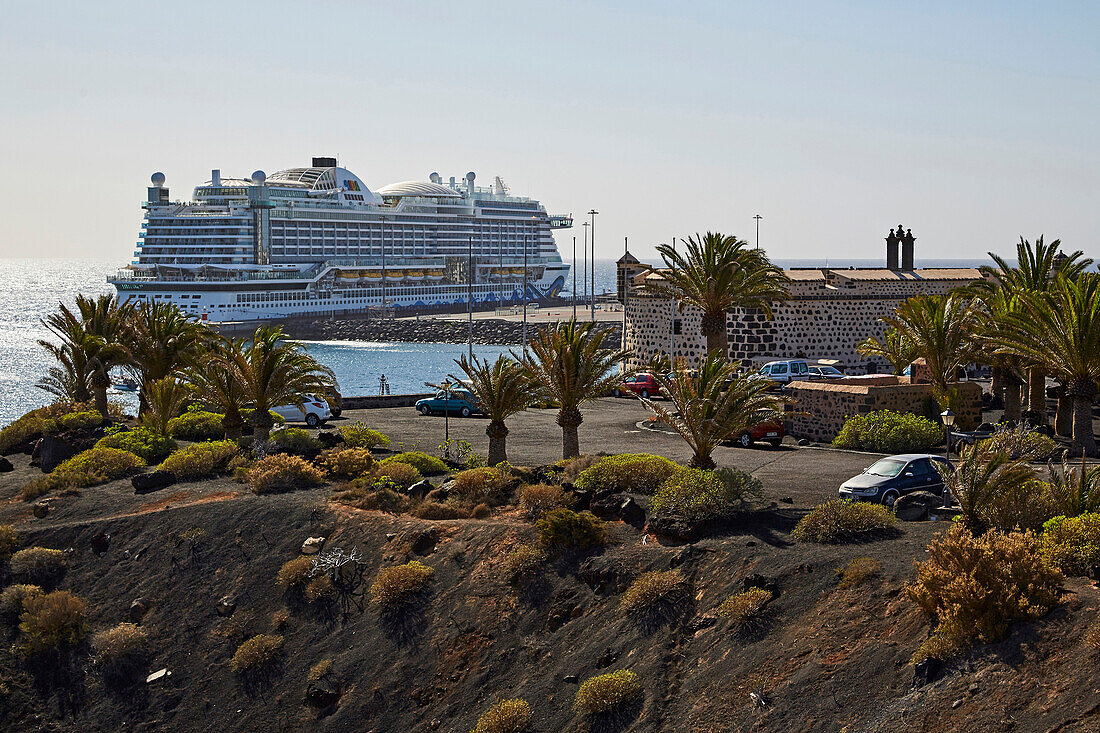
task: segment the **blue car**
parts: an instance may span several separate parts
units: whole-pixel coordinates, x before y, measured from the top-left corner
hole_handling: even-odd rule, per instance
[[[942,495],[944,484],[940,474],[936,469],[937,464],[950,470],[950,463],[942,456],[930,454],[901,454],[880,459],[860,474],[844,482],[839,490],[839,498],[857,501],[882,503],[891,507],[900,496],[920,490]]]
[[[434,397],[422,399],[415,403],[415,408],[423,415],[427,416],[435,414],[454,414],[466,417],[483,412],[474,397],[469,391],[462,389],[455,389],[448,392],[440,390]]]

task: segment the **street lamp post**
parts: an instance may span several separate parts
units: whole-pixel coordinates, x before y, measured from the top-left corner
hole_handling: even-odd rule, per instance
[[[955,423],[956,414],[949,408],[940,413],[941,419],[945,428],[945,456],[949,461],[951,444],[950,441],[953,427]]]
[[[523,330],[522,334],[524,351],[526,352],[528,341],[528,314],[527,309],[528,295],[527,291],[528,283],[528,234],[525,227],[524,233],[523,270]]]
[[[599,213],[594,208],[588,212],[591,218],[591,255],[592,259],[591,272],[591,286],[592,298],[590,315],[593,322],[595,321],[595,254],[594,217]]]
[[[573,278],[572,297],[572,315],[573,321],[576,321],[577,312],[576,311],[577,306],[576,303],[576,284],[577,280],[576,273],[576,237],[573,235],[572,242]]]
[[[756,221],[756,249],[759,250],[759,233],[760,221],[763,217],[758,214],[753,217]]]
[[[472,317],[473,311],[473,279],[474,273],[472,243],[472,233],[468,238],[468,269],[467,273],[468,287],[468,344],[469,358],[473,360],[472,338],[473,340],[473,321]]]
[[[583,256],[583,293],[582,306],[587,303],[588,299],[588,237],[589,223],[585,221],[582,225],[584,234],[583,239],[582,258]]]
[[[384,238],[385,234],[385,216],[381,217],[380,240],[381,264],[382,269],[381,286],[381,305],[383,318],[385,318],[386,294],[386,269],[385,246]]]

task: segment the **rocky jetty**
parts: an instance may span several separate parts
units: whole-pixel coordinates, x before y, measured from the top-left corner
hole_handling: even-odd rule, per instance
[[[351,340],[389,342],[430,343],[466,343],[469,336],[468,322],[462,321],[434,319],[369,320],[347,319],[319,319],[311,321],[284,324],[284,329],[292,338],[312,340]],[[523,340],[523,322],[500,319],[480,319],[473,322],[473,341],[479,344],[520,344]],[[598,324],[610,331],[610,345],[621,342],[622,325],[616,321]],[[533,337],[538,326],[528,323],[529,337]]]

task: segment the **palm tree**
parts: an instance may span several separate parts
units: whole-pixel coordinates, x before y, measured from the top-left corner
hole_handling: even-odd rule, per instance
[[[80,333],[72,332],[79,339],[70,342],[73,353],[77,350],[83,352],[81,357],[88,371],[90,386],[96,408],[105,420],[109,419],[107,395],[107,390],[110,386],[110,372],[114,367],[126,365],[130,360],[128,324],[133,308],[130,302],[120,303],[116,296],[104,295],[93,299],[79,294],[75,300],[81,324]]]
[[[1011,458],[1006,452],[995,450],[988,441],[982,441],[974,445],[962,448],[959,460],[953,470],[933,461],[943,480],[945,488],[958,504],[962,512],[962,523],[976,536],[984,533],[992,524],[991,514],[994,500],[998,494],[1023,492],[1025,485],[1037,479],[1035,471],[1026,461]]]
[[[42,325],[58,338],[60,343],[56,344],[46,340],[39,340],[38,344],[49,352],[59,363],[59,367],[52,367],[48,375],[38,386],[43,389],[59,396],[68,397],[77,402],[87,402],[91,399],[90,384],[91,373],[83,346],[86,340],[83,320],[63,303],[59,303],[58,311],[41,319]]]
[[[245,423],[241,411],[247,401],[246,389],[236,369],[228,368],[207,368],[211,363],[218,364],[233,363],[243,355],[243,342],[238,339],[229,340],[218,338],[209,340],[189,358],[185,376],[193,391],[199,399],[217,409],[223,415],[221,423],[226,439],[234,440],[240,437]]]
[[[965,293],[973,295],[980,306],[976,312],[976,336],[975,343],[978,352],[976,358],[990,366],[992,371],[992,392],[1001,399],[1004,410],[1003,419],[1015,421],[1022,417],[1021,388],[1024,383],[1024,366],[1019,356],[1001,349],[1001,330],[1004,317],[1008,314],[1020,312],[1020,300],[1014,292],[1004,287],[986,287],[982,284],[963,289]]]
[[[715,351],[711,351],[701,363],[697,374],[680,369],[670,377],[656,376],[674,409],[667,408],[648,398],[640,398],[659,419],[680,434],[694,453],[689,465],[695,468],[712,469],[716,466],[711,453],[722,442],[762,421],[781,418],[786,400],[770,392],[771,381],[756,374],[737,376],[735,367]]]
[[[613,389],[621,382],[622,374],[613,373],[619,362],[630,356],[628,352],[603,347],[608,331],[596,328],[594,323],[578,324],[574,319],[540,329],[536,337],[522,356],[512,355],[523,364],[531,382],[547,400],[559,405],[556,422],[562,428],[563,442],[563,459],[579,456],[578,428],[583,421],[580,406],[599,397]]]
[[[887,328],[881,340],[874,336],[869,337],[858,344],[856,348],[857,352],[864,356],[881,358],[891,365],[895,375],[902,375],[918,356],[913,343],[902,335],[896,328]]]
[[[1058,274],[1073,279],[1086,270],[1094,261],[1085,257],[1083,251],[1076,251],[1069,255],[1059,253],[1061,242],[1057,239],[1048,244],[1044,244],[1044,238],[1041,234],[1033,245],[1022,237],[1016,247],[1018,265],[1013,267],[1005,260],[992,252],[988,253],[997,267],[984,266],[980,269],[992,287],[1002,287],[1014,293],[1040,293],[1048,290]],[[1030,366],[1028,377],[1028,391],[1027,410],[1045,419],[1046,413],[1045,384],[1047,373],[1040,364]]]
[[[750,249],[747,242],[732,236],[708,231],[707,235],[690,237],[684,244],[686,252],[682,253],[669,244],[656,247],[668,269],[664,274],[666,283],[647,286],[650,291],[677,301],[680,307],[691,304],[702,312],[701,330],[706,339],[708,352],[717,350],[728,359],[727,312],[735,308],[760,309],[770,320],[772,303],[785,300],[789,295],[786,278],[781,269],[771,264],[763,251]]]
[[[883,320],[898,331],[900,337],[911,342],[915,351],[924,361],[930,373],[935,398],[944,406],[950,403],[951,391],[948,385],[954,380],[958,368],[972,360],[976,352],[973,339],[975,328],[975,304],[956,294],[945,295],[919,295],[910,298],[896,309],[894,315]]]
[[[300,403],[307,396],[322,398],[325,390],[335,385],[335,378],[331,369],[320,364],[303,350],[302,346],[293,342],[283,342],[283,333],[279,327],[262,326],[257,328],[252,339],[240,350],[231,350],[213,360],[211,367],[233,370],[243,389],[247,401],[252,403],[253,409],[251,420],[254,430],[254,445],[261,454],[265,449],[273,422],[269,410],[275,406]]]
[[[494,362],[480,360],[475,356],[469,359],[464,355],[455,362],[469,378],[466,384],[489,419],[485,432],[489,439],[487,463],[491,466],[507,461],[506,441],[509,431],[504,422],[507,418],[524,410],[536,400],[536,395],[528,373],[520,362],[502,355]],[[458,378],[451,376],[457,383]]]
[[[132,364],[138,375],[141,388],[139,414],[145,411],[145,387],[152,382],[165,378],[182,368],[188,357],[195,352],[209,333],[209,329],[190,314],[185,313],[177,304],[163,301],[143,301],[135,308],[131,322],[134,330],[130,347]]]
[[[1057,507],[1057,513],[1069,517],[1079,516],[1084,513],[1100,511],[1100,465],[1094,464],[1089,468],[1083,456],[1080,469],[1075,469],[1068,464],[1068,451],[1062,455],[1060,470],[1055,467],[1052,462],[1048,462],[1048,468],[1051,480],[1049,484]]]
[[[1067,393],[1073,397],[1072,455],[1097,456],[1097,448],[1092,426],[1092,403],[1097,393],[1097,381],[1100,377],[1100,273],[1079,274],[1076,279],[1058,275],[1049,292],[1023,294],[1021,312],[1004,316],[1001,338],[1003,349],[1038,364],[1047,372],[1055,374],[1066,384]]]
[[[171,376],[148,382],[142,391],[142,397],[147,410],[140,416],[141,424],[161,435],[168,435],[168,422],[181,413],[190,395],[186,385],[175,377]]]

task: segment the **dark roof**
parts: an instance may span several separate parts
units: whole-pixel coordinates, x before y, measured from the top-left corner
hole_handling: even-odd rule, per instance
[[[626,263],[631,264],[637,264],[640,262],[635,257],[628,252],[626,252],[622,257],[617,260],[617,264],[622,264]]]

